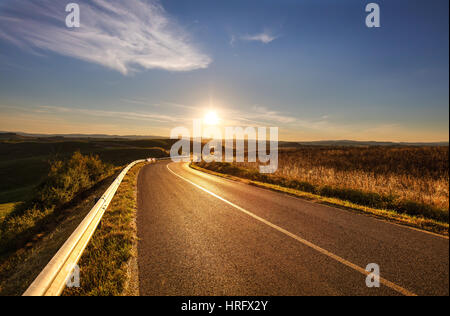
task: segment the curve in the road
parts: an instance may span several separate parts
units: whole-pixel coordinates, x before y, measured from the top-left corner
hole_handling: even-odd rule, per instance
[[[186,164],[161,162],[143,167],[138,178],[138,258],[140,289],[142,295],[411,295],[448,295],[449,281],[448,239],[425,233],[363,215],[314,203],[290,196],[203,173],[189,168]],[[376,263],[381,267],[381,288],[367,288],[365,282],[365,266],[370,263]]]

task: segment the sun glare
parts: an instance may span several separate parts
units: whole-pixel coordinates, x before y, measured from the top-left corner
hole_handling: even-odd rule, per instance
[[[219,122],[219,118],[216,112],[214,111],[210,111],[206,113],[204,119],[204,123],[208,125],[217,125]]]

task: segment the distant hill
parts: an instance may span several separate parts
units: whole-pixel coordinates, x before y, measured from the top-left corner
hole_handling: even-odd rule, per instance
[[[91,138],[92,139],[126,139],[130,140],[151,139],[168,139],[168,137],[156,136],[149,136],[129,135],[123,136],[117,135],[95,134],[35,134],[19,132],[0,132],[0,140],[21,140],[41,138],[55,139],[60,139],[62,140],[66,138],[75,139]]]
[[[24,140],[33,139],[33,137],[23,136],[25,135],[20,135],[16,133],[12,133],[4,132],[6,133],[0,132],[0,140]]]
[[[169,139],[168,137],[158,136],[151,136],[129,135],[122,136],[118,135],[94,134],[35,134],[19,132],[4,132],[0,131],[0,140],[31,140],[44,139],[48,141],[54,141],[68,139],[92,139],[125,140],[162,140]],[[449,142],[388,142],[366,141],[338,140],[326,140],[322,141],[292,142],[280,141],[280,147],[318,146],[367,146],[449,146]]]
[[[296,144],[303,145],[327,146],[449,146],[449,142],[386,142],[364,141],[340,140],[330,140],[326,141],[300,142]]]

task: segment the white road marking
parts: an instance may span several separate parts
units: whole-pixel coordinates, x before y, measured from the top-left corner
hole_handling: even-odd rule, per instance
[[[292,233],[262,218],[227,200],[199,185],[176,173],[169,168],[169,164],[165,165],[169,171],[174,175],[191,184],[205,192],[222,201],[257,220],[278,231],[317,251],[360,273],[366,276],[370,274],[370,272],[368,272],[363,268],[324,249]],[[416,296],[418,295],[384,278],[380,277],[380,282],[386,286],[403,295],[408,296]]]

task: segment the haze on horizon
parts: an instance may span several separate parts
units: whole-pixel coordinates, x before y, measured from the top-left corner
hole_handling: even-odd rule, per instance
[[[448,0],[438,0],[430,2],[413,0],[377,1],[381,9],[381,29],[368,29],[365,25],[365,5],[373,1],[289,0],[232,0],[222,1],[194,0],[188,3],[175,0],[79,0],[81,11],[81,29],[67,29],[64,23],[66,16],[64,0],[56,4],[49,0],[5,0],[0,3],[0,130],[45,134],[155,135],[168,137],[172,128],[179,126],[192,127],[192,121],[214,111],[220,120],[219,126],[279,126],[280,140],[307,141],[342,139],[373,141],[435,142],[449,140],[449,91]]]

